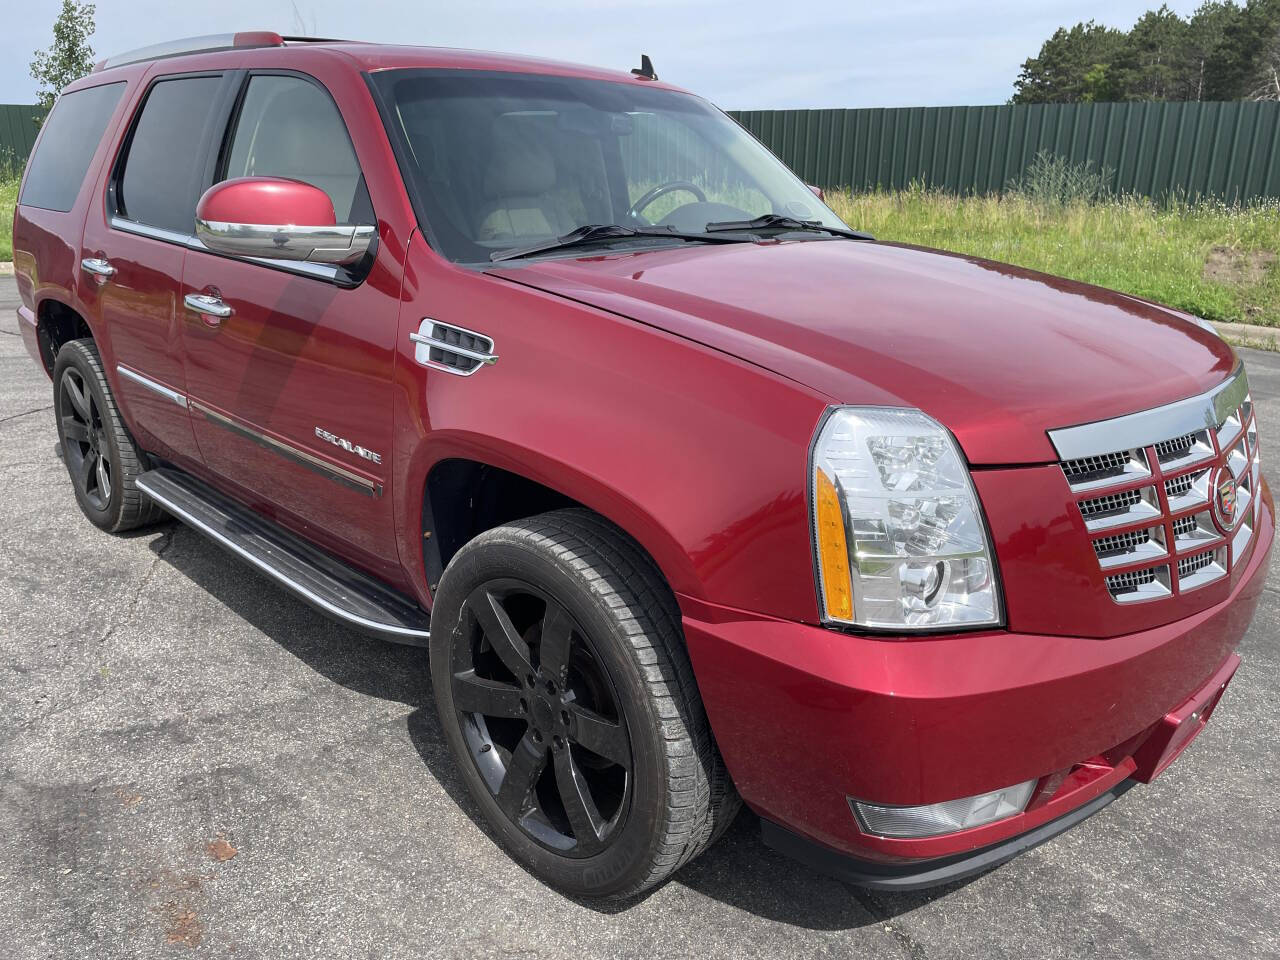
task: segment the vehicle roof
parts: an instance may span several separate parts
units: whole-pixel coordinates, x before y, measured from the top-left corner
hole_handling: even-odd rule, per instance
[[[345,40],[286,40],[279,45],[233,47],[139,60],[99,69],[72,86],[77,87],[98,83],[157,65],[157,72],[165,73],[193,69],[215,69],[230,66],[233,60],[237,66],[290,66],[301,70],[318,57],[341,57],[360,71],[418,68],[481,70],[576,77],[617,82],[642,83],[666,89],[681,90],[671,84],[639,78],[625,69],[608,69],[528,56],[452,48],[368,43]]]

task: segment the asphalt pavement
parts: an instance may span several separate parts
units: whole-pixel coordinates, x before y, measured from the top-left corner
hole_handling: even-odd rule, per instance
[[[17,334],[15,281],[0,276],[0,891],[0,956],[15,958],[235,957],[784,958],[1280,957],[1280,581],[1274,565],[1256,620],[1240,648],[1245,661],[1206,731],[1169,771],[1067,834],[967,883],[918,894],[869,893],[826,878],[761,846],[755,819],[745,812],[719,844],[645,899],[621,906],[576,902],[550,890],[509,860],[486,834],[453,766],[435,716],[424,652],[365,639],[328,621],[187,528],[171,522],[124,538],[103,534],[81,517],[56,450],[49,380],[28,357]],[[1261,425],[1265,473],[1280,477],[1280,354],[1245,351]]]

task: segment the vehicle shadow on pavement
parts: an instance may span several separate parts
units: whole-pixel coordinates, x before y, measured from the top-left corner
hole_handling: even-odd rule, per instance
[[[164,532],[148,545],[158,558],[325,679],[360,694],[410,706],[405,726],[409,741],[436,782],[488,839],[497,842],[458,774],[437,717],[425,650],[372,639],[329,620],[189,529],[176,523],[164,528],[152,527],[138,534]],[[721,839],[703,855],[679,871],[669,883],[769,920],[815,930],[843,930],[878,924],[891,925],[892,918],[945,896],[968,881],[917,893],[888,893],[857,888],[823,875],[764,846],[757,817],[745,808]],[[609,915],[629,910],[658,893],[661,889],[627,901],[594,901],[565,897],[584,908]]]

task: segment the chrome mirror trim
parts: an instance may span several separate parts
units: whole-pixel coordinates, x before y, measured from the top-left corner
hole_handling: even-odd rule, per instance
[[[210,221],[197,218],[195,222],[196,236],[205,247],[216,252],[237,256],[340,265],[355,263],[365,256],[376,236],[377,228],[373,226],[348,224],[329,226],[267,225]]]

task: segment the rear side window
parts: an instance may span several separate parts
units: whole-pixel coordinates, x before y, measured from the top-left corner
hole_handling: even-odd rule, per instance
[[[224,177],[228,179],[250,176],[282,177],[303,181],[324,190],[332,201],[337,223],[373,223],[372,212],[360,169],[343,120],[329,95],[314,83],[296,76],[258,75],[250,78],[230,143]]]
[[[186,234],[193,233],[198,172],[204,168],[202,148],[206,126],[222,79],[219,75],[162,80],[154,85],[148,95],[133,133],[116,194],[117,213],[134,222]]]
[[[61,95],[47,120],[38,145],[30,161],[20,200],[24,205],[64,212],[72,209],[93,157],[126,84],[118,82],[88,88]]]

